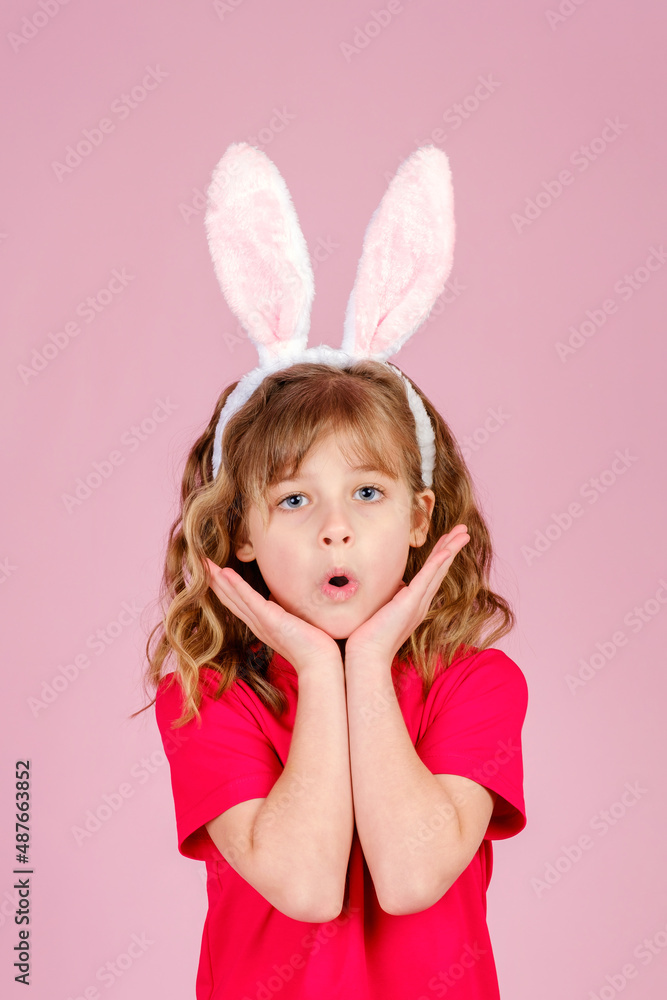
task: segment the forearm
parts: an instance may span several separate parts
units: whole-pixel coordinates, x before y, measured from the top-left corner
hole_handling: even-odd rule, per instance
[[[336,915],[342,906],[354,824],[351,785],[344,671],[342,661],[333,659],[330,663],[321,663],[299,671],[297,708],[289,753],[283,772],[272,788],[256,817],[253,831],[253,850],[281,884],[290,886],[291,898],[299,900],[302,910]]]
[[[447,873],[456,871],[461,839],[455,805],[438,780],[418,757],[405,724],[392,680],[390,666],[383,663],[345,662],[352,784],[355,821],[363,851],[381,906],[389,913],[415,912],[423,908],[423,900],[434,897],[434,880],[440,896],[448,889]]]

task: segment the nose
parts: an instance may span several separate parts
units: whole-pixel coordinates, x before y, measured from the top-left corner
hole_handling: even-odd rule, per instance
[[[338,545],[350,546],[354,540],[354,534],[350,520],[343,507],[337,504],[332,504],[326,509],[319,532],[319,542],[321,546],[326,547]]]

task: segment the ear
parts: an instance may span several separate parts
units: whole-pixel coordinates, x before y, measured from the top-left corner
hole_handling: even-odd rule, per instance
[[[237,545],[235,552],[236,557],[242,562],[252,562],[255,558],[254,547],[250,541],[245,541]]]
[[[229,146],[215,168],[209,188],[205,224],[209,247],[215,270],[226,301],[257,348],[261,365],[306,348],[314,288],[313,272],[306,244],[286,184],[274,164],[263,152],[247,143],[234,143]]]
[[[231,540],[231,546],[237,559],[242,562],[251,562],[256,558],[246,519],[241,519],[238,525],[234,536]]]
[[[422,546],[426,540],[433,510],[435,505],[435,496],[431,488],[419,493],[416,498],[420,505],[413,513],[413,524],[410,535],[410,546],[418,548]]]
[[[426,318],[444,287],[452,266],[455,231],[452,182],[448,159],[444,152],[435,146],[426,146],[418,149],[401,165],[368,225],[354,285],[346,311],[342,349],[352,356],[370,357],[382,361],[395,354]]]

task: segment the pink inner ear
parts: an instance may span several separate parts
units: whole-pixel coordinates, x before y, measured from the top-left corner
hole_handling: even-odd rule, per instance
[[[395,353],[427,317],[434,303],[443,290],[452,266],[455,229],[453,210],[453,193],[448,162],[444,153],[435,147],[424,147],[413,154],[400,167],[368,226],[353,292],[348,303],[343,348],[351,354],[376,357],[383,360]]]
[[[300,314],[306,304],[304,290],[292,268],[285,261],[278,266],[275,257],[265,253],[254,238],[261,234],[255,233],[251,239],[247,233],[240,233],[235,237],[239,258],[243,262],[238,267],[235,282],[231,283],[228,301],[244,328],[255,341],[263,346],[270,356],[276,356],[290,343]]]
[[[205,220],[210,249],[216,273],[228,304],[256,346],[262,362],[288,351],[302,349],[306,346],[314,284],[309,255],[285,182],[273,163],[265,154],[245,142],[231,145],[216,167],[209,191],[209,203]]]

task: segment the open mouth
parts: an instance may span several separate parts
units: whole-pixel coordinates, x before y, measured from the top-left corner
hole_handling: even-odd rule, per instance
[[[326,598],[337,602],[346,600],[354,595],[359,587],[359,583],[345,567],[332,567],[320,582],[320,588],[321,592]]]

